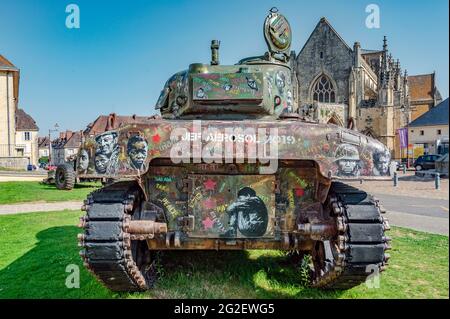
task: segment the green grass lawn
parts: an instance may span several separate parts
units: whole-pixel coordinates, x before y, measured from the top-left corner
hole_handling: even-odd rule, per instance
[[[347,291],[323,291],[302,286],[298,269],[288,263],[283,253],[275,251],[195,252],[166,252],[161,259],[163,273],[154,290],[142,293],[122,294],[112,293],[102,286],[85,270],[79,257],[76,236],[81,230],[75,226],[82,211],[62,211],[0,216],[0,298],[449,298],[449,266],[448,237],[430,234],[399,228],[393,228],[389,235],[393,238],[390,265],[381,277],[379,289],[368,289],[364,284]],[[66,267],[69,263],[80,266],[80,289],[69,289],[65,287]]]
[[[85,199],[87,195],[101,185],[100,183],[88,183],[76,184],[74,188],[70,191],[64,190],[59,190],[53,185],[48,185],[35,181],[23,181],[19,182],[0,182],[0,204],[10,204],[24,202],[44,201],[49,202],[76,200],[81,200]]]

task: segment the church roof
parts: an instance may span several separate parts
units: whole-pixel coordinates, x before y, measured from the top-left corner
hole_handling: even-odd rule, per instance
[[[16,112],[16,130],[22,131],[27,130],[39,130],[39,129],[34,119],[22,109],[17,109]]]
[[[371,54],[380,53],[380,54],[384,51],[380,50],[373,50],[365,49],[361,49],[361,54]]]
[[[434,99],[434,92],[435,84],[434,73],[429,74],[417,75],[412,76],[408,76],[408,80],[410,100],[413,102],[416,101],[426,101]]]
[[[340,40],[349,51],[352,52],[352,50],[345,41],[340,35],[332,26],[328,20],[324,17],[322,17],[319,21],[302,48],[299,53],[299,56],[303,50],[306,46],[315,32],[318,30],[321,25],[327,25],[330,29]]]
[[[409,127],[427,126],[442,125],[449,125],[449,98],[446,99],[419,117],[409,124]]]

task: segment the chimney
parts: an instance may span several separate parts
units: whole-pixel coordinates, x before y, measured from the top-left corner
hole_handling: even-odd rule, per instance
[[[59,134],[59,138],[62,139],[64,139],[66,134],[65,132],[60,132]]]
[[[114,113],[110,113],[107,120],[107,125],[105,131],[109,131],[115,129],[116,127],[116,114]]]
[[[360,61],[361,51],[361,47],[359,42],[355,42],[353,47],[354,59],[354,66],[356,67],[360,67],[361,65]]]
[[[66,139],[68,140],[73,136],[73,132],[69,130],[67,130],[66,133]]]

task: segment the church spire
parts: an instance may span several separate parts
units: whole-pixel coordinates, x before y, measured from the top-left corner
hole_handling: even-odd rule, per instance
[[[388,76],[389,63],[388,59],[389,59],[388,55],[387,44],[387,38],[388,37],[384,36],[383,41],[383,48],[381,60],[382,66],[381,64],[380,77],[380,81],[381,87],[385,87],[387,86]]]

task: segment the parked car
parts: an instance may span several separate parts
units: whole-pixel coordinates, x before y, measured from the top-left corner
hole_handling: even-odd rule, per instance
[[[426,170],[431,169],[435,169],[435,164],[436,160],[441,156],[439,155],[421,155],[423,156],[419,156],[415,161],[413,165],[414,166],[416,171]]]
[[[403,169],[406,165],[407,164],[400,161],[396,160],[397,161],[394,161],[396,165],[396,169],[397,171],[402,170],[403,170]]]

